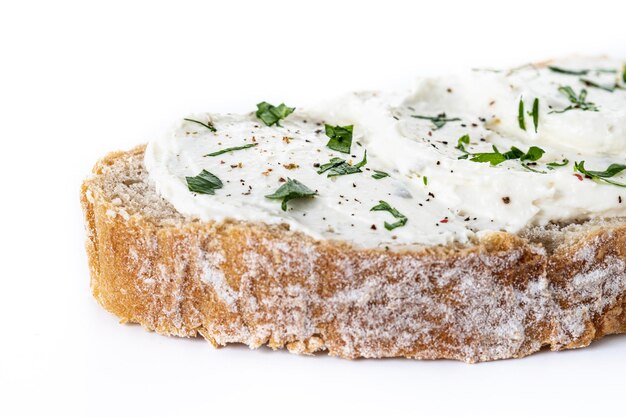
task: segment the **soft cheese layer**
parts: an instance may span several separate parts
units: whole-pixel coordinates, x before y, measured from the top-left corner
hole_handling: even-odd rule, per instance
[[[168,134],[149,143],[144,160],[159,193],[183,214],[206,220],[233,219],[284,224],[317,238],[339,239],[363,246],[388,246],[394,244],[442,244],[469,241],[476,233],[503,230],[514,233],[529,225],[544,225],[550,222],[626,215],[626,188],[593,181],[573,172],[573,162],[584,160],[586,169],[603,171],[612,163],[626,164],[626,87],[622,79],[623,63],[601,59],[571,59],[551,64],[570,73],[530,65],[507,71],[477,70],[454,76],[421,79],[410,94],[364,93],[350,94],[309,109],[298,109],[280,122],[281,126],[268,127],[253,114],[198,114],[189,118],[214,124],[216,133],[190,121],[180,121]],[[519,160],[508,160],[497,165],[458,158],[465,154],[457,147],[458,139],[466,134],[471,138],[465,148],[469,153],[492,152],[494,144],[501,153],[514,146],[525,152],[533,145],[546,151],[539,161],[524,164]],[[315,197],[288,201],[288,211],[281,211],[280,202],[264,197],[279,188],[287,178],[294,178],[317,192]],[[351,153],[346,155],[328,148],[323,125],[355,125]],[[194,176],[204,169],[219,177],[225,185],[210,196],[190,192],[185,178]],[[334,156],[355,164],[362,160],[367,150],[367,162],[360,173],[331,177],[316,172]],[[396,220],[386,211],[370,211],[382,199],[408,218],[406,225],[387,231],[383,223]],[[574,103],[558,88],[569,86],[578,96],[583,89],[587,90],[585,101],[598,111],[576,108],[561,112]],[[256,146],[211,157],[206,154],[245,144]],[[531,114],[535,98],[539,103],[537,131]],[[448,121],[439,127],[429,118],[444,113]],[[520,126],[520,100],[524,102],[525,131]],[[389,177],[373,179],[374,170],[387,172]],[[553,168],[546,164],[570,160],[566,166]],[[610,179],[626,183],[626,175],[619,174]]]

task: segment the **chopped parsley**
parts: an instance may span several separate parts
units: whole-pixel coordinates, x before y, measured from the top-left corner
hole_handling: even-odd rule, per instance
[[[353,133],[353,125],[343,126],[333,126],[326,124],[325,127],[325,133],[330,139],[326,146],[329,148],[339,152],[346,153],[350,153],[351,146]]]
[[[562,74],[578,76],[587,75],[592,72],[601,73],[614,73],[617,71],[614,69],[601,68],[589,69],[585,69],[575,70],[554,66],[547,66],[551,71]]]
[[[567,165],[569,164],[569,160],[567,159],[562,159],[564,160],[560,163],[556,162],[552,162],[547,164],[546,165],[548,169],[552,170],[558,167],[562,167]]]
[[[614,181],[609,179],[609,178],[613,177],[626,169],[626,165],[622,164],[612,164],[604,171],[593,171],[587,170],[584,166],[585,161],[581,161],[579,162],[574,162],[574,171],[582,174],[597,182],[602,182],[614,185],[621,187],[626,187],[626,184]]]
[[[363,159],[358,163],[354,165],[347,163],[344,159],[333,157],[328,163],[321,165],[317,173],[322,174],[328,171],[327,177],[346,175],[363,172],[360,168],[366,165],[367,161],[367,152],[365,152]]]
[[[626,85],[626,64],[623,69],[622,76],[622,80]]]
[[[436,130],[440,129],[447,124],[445,123],[456,121],[461,121],[461,119],[456,117],[454,118],[447,118],[446,113],[442,113],[435,116],[413,115],[411,117],[420,119],[429,120],[432,122],[435,127],[435,131]]]
[[[428,178],[427,176],[423,176],[423,182],[426,187],[428,184]]]
[[[514,160],[519,159],[522,163],[526,161],[533,162],[539,160],[545,152],[543,149],[532,145],[526,153],[514,146],[508,151],[504,153],[500,152],[494,144],[493,148],[493,152],[473,153],[467,153],[458,159],[464,159],[471,157],[470,161],[484,163],[490,163],[493,167],[507,160]]]
[[[287,202],[291,200],[301,198],[314,196],[318,193],[310,189],[303,184],[298,181],[294,179],[287,178],[287,182],[281,186],[272,194],[267,195],[264,197],[271,199],[277,199],[281,200],[281,209],[286,212],[287,209]]]
[[[380,200],[378,205],[371,208],[370,211],[387,211],[395,218],[399,220],[393,223],[384,222],[384,227],[388,230],[392,230],[398,227],[404,226],[407,222],[408,218],[394,208],[390,206],[386,201]]]
[[[183,120],[190,122],[198,124],[208,129],[212,132],[216,132],[217,131],[213,124],[209,121],[208,120],[207,124],[197,120],[186,118]]]
[[[536,98],[533,102],[533,106],[532,111],[530,114],[532,116],[535,132],[536,134],[538,130],[539,118],[539,100],[540,99]]]
[[[376,179],[376,180],[384,178],[389,177],[389,174],[383,171],[378,170],[374,170],[373,169],[374,173],[372,176],[372,178]]]
[[[554,72],[562,74],[573,75],[586,75],[591,71],[586,69],[578,70],[573,70],[555,66],[548,66],[549,69]]]
[[[465,149],[465,145],[469,145],[470,141],[470,137],[468,134],[464,135],[458,139],[456,148],[466,154],[470,153]],[[464,158],[460,158],[464,160],[467,156]]]
[[[268,126],[277,125],[275,126],[281,126],[279,122],[280,120],[284,119],[293,112],[295,108],[288,107],[283,103],[277,106],[271,104],[266,102],[262,102],[257,104],[256,116],[264,122]]]
[[[586,101],[587,93],[587,89],[582,89],[578,96],[570,86],[562,86],[558,88],[558,91],[565,95],[572,104],[564,109],[556,111],[555,109],[549,113],[563,113],[572,110],[579,109],[583,111],[599,111],[598,107],[594,103]]]
[[[252,144],[247,144],[239,146],[227,148],[211,153],[204,155],[204,157],[209,156],[211,157],[234,151],[241,150],[253,147],[258,145],[258,143],[250,143]]]
[[[539,99],[535,98],[531,112],[528,112],[528,115],[532,116],[532,118],[535,130],[535,134],[537,132],[539,120]],[[524,103],[523,98],[520,98],[518,109],[518,122],[519,126],[522,130],[526,131],[525,113],[524,108]]]
[[[186,177],[186,181],[188,186],[189,191],[199,194],[207,194],[214,195],[215,193],[215,189],[223,188],[223,183],[218,177],[211,173],[203,169],[197,176],[193,177]]]
[[[524,104],[523,98],[520,98],[518,108],[518,122],[520,129],[526,131],[525,117]]]
[[[581,78],[580,77],[580,82],[584,84],[584,85],[588,87],[600,89],[611,93],[615,91],[615,89],[621,88],[616,82],[612,85],[605,85],[601,84],[589,79]]]

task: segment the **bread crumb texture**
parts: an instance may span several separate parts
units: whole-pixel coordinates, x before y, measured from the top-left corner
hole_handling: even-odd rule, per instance
[[[317,241],[279,225],[237,222],[207,223],[182,216],[168,202],[159,197],[143,166],[143,146],[130,151],[109,154],[94,167],[94,175],[82,185],[81,198],[86,221],[87,247],[93,295],[102,306],[125,322],[133,322],[161,334],[188,337],[202,336],[216,346],[239,342],[255,348],[264,345],[303,354],[321,351],[344,358],[403,357],[421,359],[445,358],[473,362],[522,357],[544,348],[559,350],[583,347],[607,334],[626,332],[626,223],[624,219],[600,220],[525,230],[520,236],[495,232],[468,246],[430,247],[397,247],[390,250],[356,248],[337,241]]]

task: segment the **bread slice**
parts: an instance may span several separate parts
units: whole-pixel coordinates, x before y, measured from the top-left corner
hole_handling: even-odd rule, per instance
[[[263,345],[308,354],[323,350],[343,358],[404,357],[422,359],[448,358],[470,362],[522,357],[546,347],[556,350],[584,347],[603,336],[626,331],[626,219],[615,219],[529,229],[518,235],[496,232],[466,246],[360,249],[338,241],[316,241],[285,226],[228,221],[217,224],[184,217],[157,194],[143,166],[144,146],[125,152],[111,153],[95,165],[92,176],[82,186],[81,199],[86,220],[88,257],[94,298],[124,322],[134,322],[162,334],[189,337],[201,335],[216,346],[239,342],[255,348]]]

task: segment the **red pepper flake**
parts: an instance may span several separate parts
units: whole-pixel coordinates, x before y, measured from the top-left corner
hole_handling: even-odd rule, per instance
[[[449,219],[448,221],[448,218],[445,218],[439,221],[441,223],[448,223]]]
[[[583,176],[577,173],[576,174],[572,174],[576,177],[581,181],[583,181]]]

